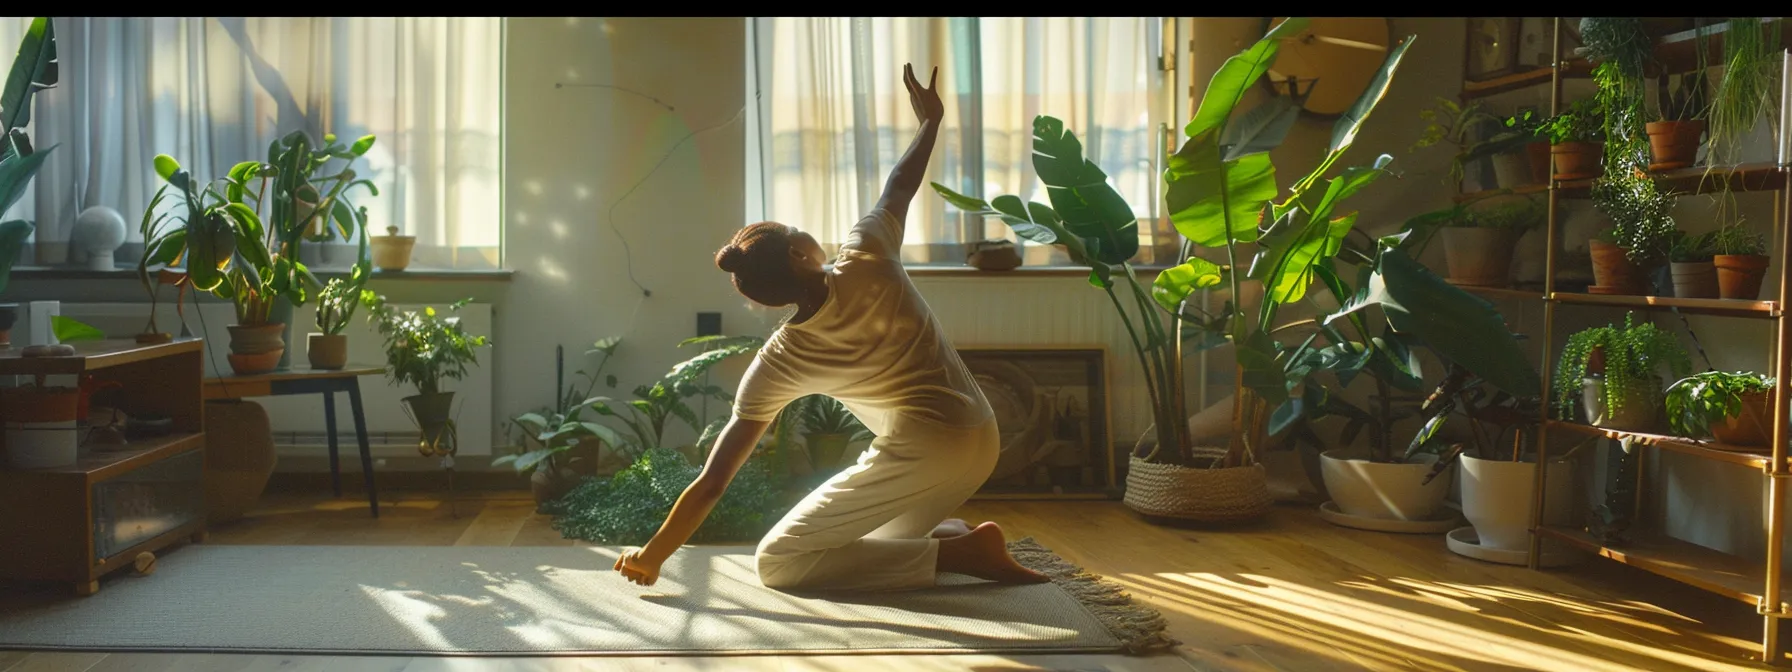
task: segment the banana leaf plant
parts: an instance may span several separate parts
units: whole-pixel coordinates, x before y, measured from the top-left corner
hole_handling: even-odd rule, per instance
[[[4,141],[0,141],[0,213],[7,211],[19,200],[55,146],[38,151],[33,149],[26,127],[30,120],[35,93],[55,86],[60,81],[53,21],[47,17],[36,17],[26,30],[4,85],[0,87],[0,130],[4,134]],[[0,222],[0,291],[4,291],[14,265],[35,228],[32,222],[21,219]]]
[[[1142,285],[1129,262],[1139,247],[1135,213],[1106,181],[1107,176],[1082,155],[1081,146],[1058,119],[1041,116],[1034,123],[1034,165],[1052,204],[1024,203],[1015,196],[1000,196],[987,203],[935,183],[933,187],[951,204],[974,215],[998,216],[1021,237],[1037,243],[1062,245],[1073,262],[1090,267],[1090,284],[1105,291],[1121,317],[1148,382],[1157,441],[1140,459],[1196,467],[1211,465],[1192,451],[1182,375],[1185,337],[1223,328],[1237,348],[1241,391],[1273,388],[1272,403],[1281,403],[1296,380],[1286,383],[1279,363],[1287,356],[1274,349],[1267,329],[1245,330],[1245,312],[1230,305],[1219,314],[1188,313],[1190,295],[1230,282],[1232,297],[1241,297],[1237,245],[1258,242],[1263,249],[1249,274],[1270,288],[1259,324],[1272,325],[1275,306],[1302,299],[1316,262],[1337,252],[1337,242],[1355,222],[1355,214],[1330,217],[1339,200],[1384,174],[1385,157],[1372,168],[1349,170],[1317,198],[1306,193],[1347,149],[1382,96],[1413,36],[1395,46],[1361,97],[1336,125],[1325,162],[1295,185],[1286,201],[1274,204],[1278,189],[1269,151],[1279,145],[1289,128],[1286,99],[1276,98],[1232,123],[1233,110],[1272,66],[1282,40],[1293,38],[1307,27],[1308,19],[1292,18],[1280,23],[1250,48],[1229,59],[1213,77],[1194,118],[1184,127],[1189,139],[1171,160],[1165,175],[1173,224],[1185,238],[1180,257],[1188,260],[1160,274],[1150,291]],[[1234,417],[1238,431],[1219,466],[1237,466],[1252,463],[1268,413],[1262,402],[1236,395]],[[1225,247],[1230,263],[1225,266],[1192,255],[1192,246]]]

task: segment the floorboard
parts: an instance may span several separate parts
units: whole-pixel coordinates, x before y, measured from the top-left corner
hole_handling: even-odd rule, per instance
[[[1030,536],[1068,559],[1127,588],[1138,599],[1162,611],[1180,645],[1171,653],[1148,657],[1103,655],[809,656],[628,658],[527,657],[521,658],[279,656],[204,654],[118,654],[0,651],[0,672],[47,670],[88,672],[369,670],[382,672],[644,670],[853,670],[1010,670],[1213,671],[1372,670],[1380,671],[1585,670],[1590,672],[1771,669],[1753,660],[1759,622],[1749,607],[1612,563],[1592,560],[1578,567],[1540,572],[1470,560],[1448,552],[1441,536],[1395,535],[1352,530],[1324,523],[1311,507],[1280,506],[1261,524],[1222,530],[1151,525],[1115,502],[977,501],[958,513],[969,521],[996,520],[1013,539]],[[208,544],[537,546],[584,544],[563,538],[523,492],[463,492],[452,504],[433,492],[383,492],[381,518],[369,517],[365,499],[302,493],[271,493],[245,518],[214,527]]]

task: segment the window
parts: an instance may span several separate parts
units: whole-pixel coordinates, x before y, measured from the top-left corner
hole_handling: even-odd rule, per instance
[[[875,203],[891,168],[907,148],[917,125],[900,78],[904,62],[913,62],[924,83],[930,66],[939,66],[939,89],[948,107],[926,180],[986,199],[1005,194],[1048,203],[1031,161],[1032,121],[1041,113],[1063,120],[1141,218],[1141,255],[1149,258],[1154,243],[1169,240],[1168,224],[1152,226],[1157,219],[1159,123],[1164,115],[1156,106],[1165,79],[1157,68],[1162,22],[1156,18],[797,18],[756,18],[749,23],[748,91],[757,97],[748,143],[748,222],[772,219],[805,229],[826,244],[839,244],[850,227]],[[976,222],[951,208],[926,186],[911,206],[904,255],[908,263],[963,263],[968,241],[1016,237],[1000,221]],[[1056,249],[1019,242],[1030,266],[1066,262]]]
[[[496,268],[500,261],[500,96],[502,19],[478,17],[416,18],[76,18],[54,18],[61,77],[57,87],[38,94],[31,130],[36,147],[59,145],[11,216],[34,219],[36,264],[66,264],[75,214],[87,206],[106,205],[125,215],[129,237],[116,258],[133,260],[142,250],[138,222],[160,182],[151,167],[154,155],[169,154],[200,178],[219,178],[239,161],[265,159],[269,142],[294,130],[306,130],[316,142],[329,132],[348,142],[370,133],[378,138],[372,150],[355,165],[359,176],[373,180],[380,196],[359,196],[355,204],[369,208],[369,229],[381,236],[389,225],[416,237],[415,268]],[[320,268],[342,268],[353,262],[354,246],[340,243],[317,247],[306,261]],[[0,44],[16,45],[30,19],[0,19]]]

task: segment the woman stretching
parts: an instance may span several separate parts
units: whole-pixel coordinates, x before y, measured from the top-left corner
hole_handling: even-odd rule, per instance
[[[899,262],[906,212],[921,183],[944,112],[936,89],[937,69],[924,89],[905,65],[904,82],[921,125],[916,138],[891,174],[879,203],[851,231],[832,267],[813,236],[782,224],[765,221],[740,230],[715,259],[745,297],[770,308],[795,304],[798,311],[767,340],[742,378],[730,423],[721,433],[700,476],[683,493],[654,537],[641,550],[624,554],[613,567],[636,584],[653,585],[666,559],[701,525],[780,410],[802,395],[823,394],[836,398],[878,436],[855,465],[843,470],[802,500],[761,540],[756,553],[757,572],[763,584],[774,589],[871,591],[934,586],[937,572],[952,572],[1000,582],[1043,582],[1050,579],[1019,565],[1007,552],[1002,531],[992,522],[971,528],[962,520],[946,518],[985,482],[997,461],[999,446],[993,411]]]

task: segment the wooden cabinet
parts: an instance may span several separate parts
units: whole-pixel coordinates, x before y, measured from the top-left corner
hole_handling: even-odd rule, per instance
[[[172,426],[167,434],[111,446],[84,446],[78,463],[68,467],[11,471],[0,460],[0,549],[0,578],[69,582],[79,594],[93,594],[101,576],[132,564],[139,554],[156,551],[183,540],[203,541],[206,521],[205,509],[203,407],[201,392],[203,345],[200,339],[185,339],[166,344],[140,345],[126,340],[76,343],[75,357],[23,358],[18,347],[0,351],[0,376],[73,375],[120,383],[113,404],[129,415],[156,414],[170,417]],[[0,451],[4,450],[5,436],[0,432]]]

